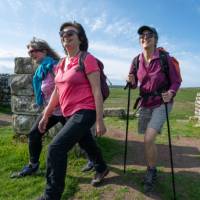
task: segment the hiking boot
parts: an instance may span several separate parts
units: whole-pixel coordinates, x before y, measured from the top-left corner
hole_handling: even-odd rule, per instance
[[[156,168],[148,168],[146,174],[144,178],[144,191],[147,192],[151,192],[153,190],[155,183],[157,179],[157,172]]]
[[[34,166],[31,164],[26,165],[20,172],[16,172],[11,175],[11,178],[20,178],[28,175],[32,175],[37,172],[39,167],[39,163],[35,164],[34,165]]]
[[[101,183],[105,176],[109,173],[109,169],[107,168],[102,172],[100,173],[98,172],[97,171],[92,181],[91,182],[92,185],[95,186],[96,186]]]
[[[88,163],[83,167],[81,171],[83,172],[87,172],[93,169],[94,169],[94,163],[92,161],[88,161]]]

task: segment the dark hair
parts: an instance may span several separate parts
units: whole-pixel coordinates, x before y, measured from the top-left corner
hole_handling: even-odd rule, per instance
[[[39,39],[35,37],[33,37],[33,38],[29,43],[27,46],[27,48],[33,47],[31,48],[43,51],[46,51],[47,56],[49,56],[55,59],[55,60],[59,60],[60,58],[60,57],[49,45],[45,40]]]
[[[81,24],[76,22],[76,21],[72,22],[66,22],[61,25],[60,30],[61,31],[66,27],[71,26],[77,29],[78,31],[78,35],[79,39],[81,42],[80,46],[79,47],[81,51],[87,51],[88,49],[88,40],[84,29]]]

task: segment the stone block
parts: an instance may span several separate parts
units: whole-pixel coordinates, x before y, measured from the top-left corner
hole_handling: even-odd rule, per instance
[[[11,99],[11,108],[13,113],[20,114],[26,114],[35,115],[39,114],[42,110],[43,108],[40,107],[35,104],[34,96],[15,96],[13,95]]]
[[[27,57],[28,58],[24,57],[19,57],[15,58],[15,67],[14,72],[17,74],[33,74],[35,70],[35,68],[36,68],[34,63],[32,59]]]
[[[125,117],[126,115],[126,113],[124,109],[122,108],[106,108],[108,109],[104,109],[104,116],[108,116],[121,117]]]
[[[14,114],[13,117],[13,128],[15,133],[19,134],[23,134],[27,135],[29,132],[37,117],[38,116],[22,115],[18,115]]]
[[[29,96],[34,95],[33,91],[32,82],[32,75],[30,74],[23,74],[21,75],[12,75],[10,87],[11,87],[11,94],[14,95],[22,95]]]
[[[190,116],[189,118],[189,122],[190,121],[194,123],[197,123],[198,122],[198,118],[194,116]]]

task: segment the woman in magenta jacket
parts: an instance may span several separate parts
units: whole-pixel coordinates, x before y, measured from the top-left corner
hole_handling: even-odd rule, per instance
[[[158,34],[155,28],[147,26],[141,26],[138,30],[139,37],[139,41],[142,48],[142,52],[138,58],[138,68],[134,67],[134,60],[129,73],[128,82],[130,82],[133,89],[137,87],[139,81],[140,84],[140,87],[139,87],[141,99],[140,100],[139,121],[138,128],[140,133],[144,134],[145,155],[147,166],[147,170],[146,174],[144,178],[144,190],[147,192],[152,190],[157,177],[156,163],[157,159],[157,149],[155,143],[156,136],[160,133],[163,125],[166,120],[166,116],[165,107],[164,103],[167,103],[168,111],[171,111],[173,104],[173,99],[181,84],[181,79],[179,75],[176,70],[171,57],[167,54],[167,60],[169,68],[168,73],[168,78],[163,71],[161,64],[160,55],[160,50],[157,46],[158,38]]]

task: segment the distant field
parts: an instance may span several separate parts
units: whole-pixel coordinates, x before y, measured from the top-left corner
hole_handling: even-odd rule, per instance
[[[180,89],[176,97],[175,98],[175,103],[173,111],[171,114],[171,118],[177,117],[183,119],[187,119],[189,115],[190,116],[194,116],[194,104],[197,92],[200,92],[200,88],[183,88],[181,89]],[[124,88],[119,86],[115,87],[111,87],[110,90],[110,95],[109,97],[104,104],[104,107],[107,108],[114,107],[112,108],[120,107],[126,109],[127,109],[127,102],[128,90],[124,90]],[[138,89],[134,90],[131,90],[131,95],[130,110],[131,110],[135,101],[135,100],[138,96]],[[11,111],[10,107],[0,105],[0,114],[7,114],[11,113]]]
[[[180,89],[175,98],[174,108],[173,109],[170,115],[170,122],[172,133],[172,135],[177,136],[182,135],[180,136],[196,137],[200,137],[200,128],[194,128],[194,124],[193,122],[189,122],[189,118],[190,116],[194,116],[195,100],[197,92],[200,92],[200,88],[184,88]],[[106,100],[105,104],[105,108],[114,107],[120,107],[125,109],[126,111],[127,107],[127,102],[128,90],[124,90],[123,87],[119,87],[115,88],[111,88],[111,92],[110,97]],[[125,119],[113,118],[105,118],[106,122],[110,125],[122,130],[125,130]],[[133,105],[135,101],[135,100],[138,96],[138,90],[131,90],[131,96],[130,111],[133,111]],[[137,132],[137,120],[130,118],[130,122],[129,124],[130,128],[130,132]],[[163,132],[166,132],[166,128],[165,126]]]
[[[184,89],[180,89],[175,98],[175,104],[173,112],[171,117],[177,117],[186,118],[189,116],[195,115],[194,114],[194,104],[197,92],[200,92],[200,88],[182,88]],[[124,88],[122,87],[111,87],[111,92],[109,97],[107,101],[106,99],[105,106],[105,108],[112,107],[121,107],[126,109],[127,107],[127,102],[128,90],[124,90]],[[134,90],[131,90],[131,102],[130,104],[132,110],[132,108],[136,98],[138,97],[138,89]]]

